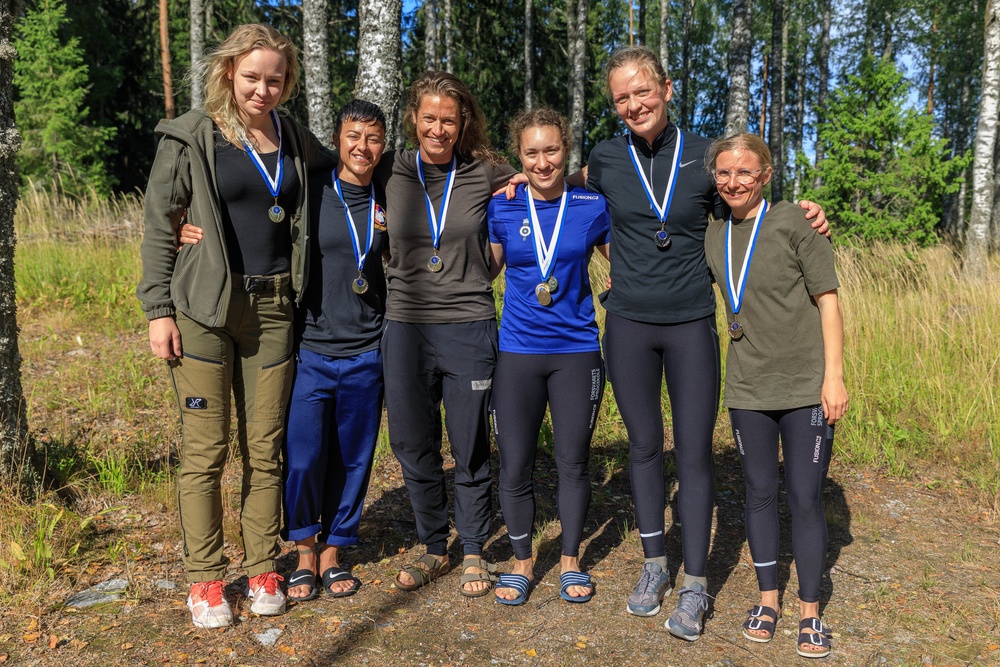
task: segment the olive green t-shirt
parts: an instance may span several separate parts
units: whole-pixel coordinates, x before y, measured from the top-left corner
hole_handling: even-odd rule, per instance
[[[761,223],[744,290],[741,309],[737,317],[745,333],[739,340],[729,340],[726,365],[724,404],[727,408],[762,410],[791,409],[820,403],[825,364],[820,314],[811,296],[837,289],[839,285],[830,240],[814,231],[798,206],[782,201],[770,207]],[[734,321],[733,306],[727,285],[726,264],[726,220],[712,220],[706,233],[705,246],[709,265],[724,298],[728,324]],[[733,281],[737,284],[749,243],[755,218],[732,222]]]

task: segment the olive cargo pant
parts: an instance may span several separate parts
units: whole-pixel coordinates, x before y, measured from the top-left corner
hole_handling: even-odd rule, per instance
[[[183,357],[169,364],[181,414],[183,444],[178,479],[178,502],[184,549],[184,565],[192,582],[223,579],[228,561],[223,552],[223,514],[221,482],[228,451],[230,422],[230,394],[235,398],[238,440],[243,468],[240,513],[241,533],[245,550],[243,566],[250,577],[274,570],[277,557],[282,484],[280,454],[285,428],[285,416],[294,370],[291,357],[293,311],[287,274],[256,280],[235,276],[225,325],[215,328],[206,327],[177,312]]]

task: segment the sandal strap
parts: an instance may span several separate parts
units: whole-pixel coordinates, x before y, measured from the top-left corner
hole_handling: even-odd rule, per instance
[[[509,588],[514,590],[521,596],[525,596],[531,583],[526,576],[518,574],[500,574],[495,589],[504,588]]]
[[[827,633],[827,629],[820,619],[815,617],[809,617],[800,621],[799,625],[798,644],[808,644],[827,649],[831,647],[831,643]]]
[[[468,583],[479,581],[486,581],[493,583],[497,581],[495,574],[498,565],[490,563],[479,557],[463,558],[462,573],[460,580],[461,585]],[[483,571],[474,573],[468,571],[472,567],[478,568]]]
[[[431,554],[425,554],[412,564],[403,567],[400,571],[408,574],[414,581],[416,587],[421,587],[428,584],[446,572],[448,565],[447,561],[440,561]],[[425,565],[424,569],[418,566]]]
[[[570,571],[560,574],[560,584],[563,591],[572,586],[588,587],[593,588],[592,577],[587,573]]]

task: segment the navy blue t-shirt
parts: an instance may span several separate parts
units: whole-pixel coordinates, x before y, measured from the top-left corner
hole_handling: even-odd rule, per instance
[[[488,210],[489,242],[501,244],[504,249],[506,268],[506,283],[499,338],[499,350],[525,354],[576,353],[600,350],[588,267],[593,248],[609,243],[610,219],[604,197],[581,188],[569,187],[564,220],[551,274],[558,280],[558,288],[552,295],[552,304],[543,307],[536,298],[535,289],[542,279],[535,253],[525,186],[520,184],[515,198],[508,201],[502,193],[491,200]],[[544,241],[550,244],[560,204],[560,199],[551,202],[534,200]]]
[[[317,353],[340,358],[353,356],[378,348],[382,333],[386,302],[386,282],[381,255],[387,247],[386,221],[383,195],[376,189],[376,218],[373,240],[365,261],[363,272],[369,284],[366,293],[359,295],[353,291],[352,284],[358,273],[351,232],[342,202],[334,186],[332,172],[312,172],[310,176],[310,276],[302,307],[297,312],[297,331],[302,347]],[[364,252],[367,238],[370,190],[341,181],[341,189],[356,226],[360,251]]]

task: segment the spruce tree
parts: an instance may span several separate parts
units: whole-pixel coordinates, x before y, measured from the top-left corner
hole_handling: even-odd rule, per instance
[[[108,194],[114,183],[103,162],[109,150],[107,144],[115,135],[115,128],[87,126],[89,110],[85,102],[88,86],[88,70],[78,38],[61,39],[60,30],[67,22],[65,0],[38,0],[16,27],[15,45],[19,55],[14,64],[14,83],[18,96],[15,106],[15,117],[22,136],[22,147],[19,157],[23,185],[30,183],[49,189],[57,189],[70,194],[80,194],[92,187],[98,194]]]
[[[913,242],[926,246],[936,241],[935,227],[941,222],[945,196],[958,190],[960,174],[969,162],[968,154],[952,159],[946,141],[933,135],[933,120],[928,114],[907,107],[908,87],[902,74],[891,60],[864,55],[856,74],[847,75],[844,85],[830,94],[818,130],[817,148],[822,147],[825,157],[813,170],[821,184],[818,188],[802,193],[802,198],[820,202],[835,225],[839,240],[870,242],[877,240]]]

